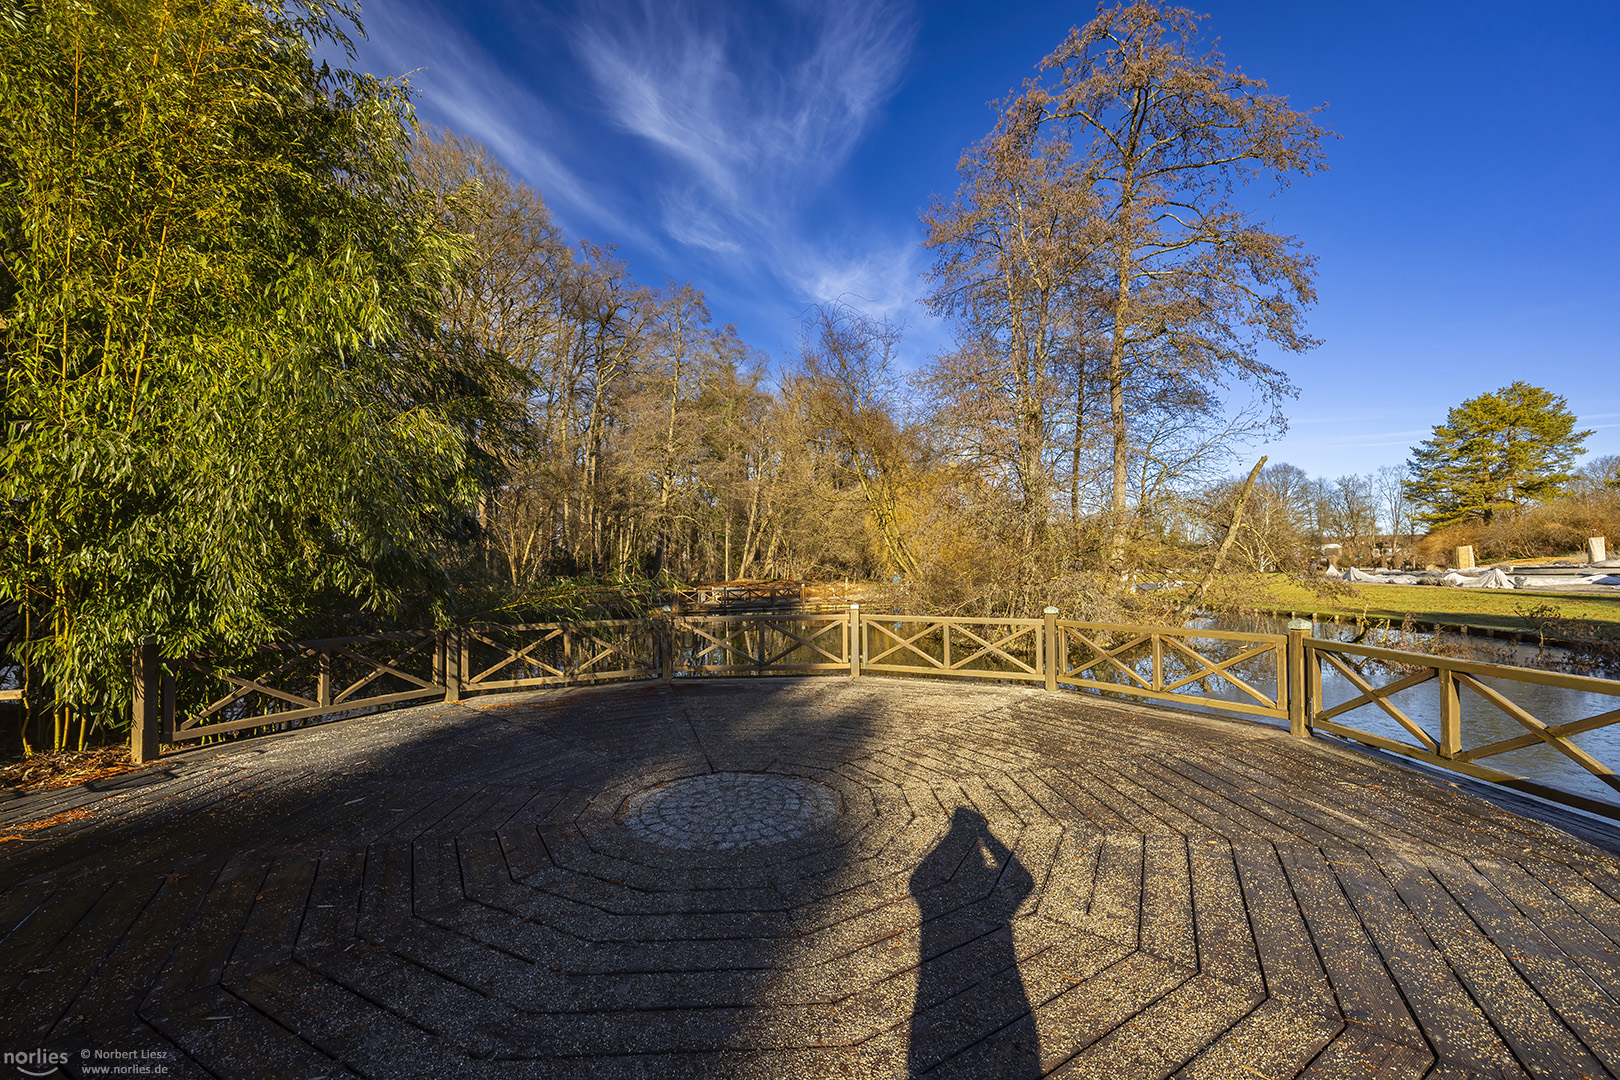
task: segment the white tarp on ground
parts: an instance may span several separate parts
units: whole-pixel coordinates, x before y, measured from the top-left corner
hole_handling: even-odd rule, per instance
[[[1604,571],[1587,574],[1576,573],[1552,575],[1513,575],[1499,567],[1447,571],[1440,579],[1438,584],[1465,588],[1565,590],[1574,587],[1595,586],[1620,587],[1620,575]],[[1368,571],[1357,568],[1351,568],[1341,574],[1344,580],[1355,583],[1410,585],[1422,584],[1426,580],[1415,575],[1391,571]],[[1341,576],[1330,569],[1328,576]],[[1430,574],[1426,579],[1433,583],[1434,577]]]
[[[1471,588],[1482,588],[1511,589],[1515,587],[1514,580],[1499,568],[1493,567],[1472,578],[1465,578],[1457,583],[1460,587]],[[1452,575],[1446,575],[1447,579]]]
[[[1364,571],[1357,568],[1351,568],[1346,576],[1346,580],[1355,583],[1382,583],[1391,584],[1414,585],[1419,583],[1419,579],[1415,575],[1392,572],[1374,572]]]
[[[1515,576],[1517,587],[1523,589],[1567,589],[1571,587],[1595,585],[1606,586],[1620,586],[1620,575],[1607,574],[1593,575],[1538,575]]]

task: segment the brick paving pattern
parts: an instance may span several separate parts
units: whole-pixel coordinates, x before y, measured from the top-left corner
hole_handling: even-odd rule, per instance
[[[628,684],[418,708],[190,754],[99,785],[0,801],[0,1051],[65,1053],[68,1076],[107,1053],[137,1054],[181,1077],[1038,1077],[1594,1077],[1620,1075],[1620,869],[1605,829],[1575,835],[1470,793],[1362,753],[1257,724],[1201,718],[1020,687],[870,677]]]
[[[840,800],[834,791],[808,778],[764,773],[711,773],[660,784],[627,800],[623,820],[636,838],[659,845],[698,851],[718,851],[779,843],[796,838],[829,821],[840,811]]]

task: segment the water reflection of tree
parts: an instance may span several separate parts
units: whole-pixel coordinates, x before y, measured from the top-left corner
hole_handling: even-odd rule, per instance
[[[1016,960],[1009,918],[1033,888],[1033,877],[991,831],[985,817],[968,807],[957,807],[948,832],[911,875],[910,888],[922,917],[918,990],[912,1019],[908,1074],[916,1076],[976,1041],[989,1019],[1005,1018],[1006,1024],[994,1033],[1000,1051],[980,1068],[979,1075],[1021,1080],[1041,1076],[1038,1034]]]

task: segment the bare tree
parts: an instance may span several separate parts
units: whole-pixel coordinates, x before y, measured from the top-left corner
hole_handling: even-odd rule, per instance
[[[1380,515],[1388,528],[1392,543],[1398,548],[1402,546],[1401,539],[1405,536],[1406,544],[1410,544],[1412,532],[1412,506],[1407,497],[1404,470],[1397,466],[1385,466],[1380,468],[1372,478]]]
[[[1306,542],[1303,527],[1309,516],[1309,508],[1305,501],[1310,482],[1301,469],[1284,462],[1265,468],[1259,473],[1234,538],[1235,551],[1253,571],[1265,572],[1298,567],[1306,558]],[[1207,527],[1217,534],[1231,527],[1238,484],[1228,479],[1213,487],[1205,499]]]
[[[918,565],[907,539],[904,521],[906,490],[915,461],[915,451],[899,416],[894,370],[894,351],[900,340],[900,328],[887,320],[874,320],[838,303],[817,306],[801,328],[798,363],[783,379],[783,395],[800,409],[808,439],[821,443],[858,486],[890,567],[914,576]]]
[[[1348,473],[1336,479],[1327,490],[1332,534],[1339,540],[1346,558],[1353,561],[1365,561],[1371,553],[1369,543],[1377,531],[1378,503],[1373,477]]]
[[[1586,463],[1576,471],[1571,483],[1571,489],[1575,494],[1589,497],[1612,494],[1620,490],[1620,455],[1609,454],[1597,457]]]
[[[1094,276],[1084,268],[1093,251],[1085,233],[1095,216],[1085,182],[1062,139],[1042,138],[1035,127],[1003,124],[960,159],[961,186],[952,201],[935,200],[924,217],[925,247],[935,252],[929,308],[957,322],[957,349],[937,359],[924,381],[975,466],[995,472],[1018,520],[1019,543],[1027,561],[1047,527],[1055,495],[1059,431],[1068,428],[1071,514],[1079,518],[1081,460],[1088,435],[1087,412],[1094,364],[1086,345],[1085,315],[1092,309],[1081,295]]]
[[[1303,330],[1303,309],[1314,301],[1313,258],[1300,251],[1297,239],[1273,232],[1233,202],[1233,186],[1266,175],[1280,185],[1323,168],[1321,142],[1328,133],[1314,122],[1314,112],[1294,111],[1259,80],[1226,68],[1222,55],[1199,44],[1200,17],[1186,10],[1139,3],[1103,10],[1042,62],[1041,73],[1005,111],[997,131],[1013,142],[1034,142],[1032,131],[1057,131],[1073,147],[1096,215],[1084,243],[1102,251],[1100,328],[1108,344],[1104,382],[1113,449],[1110,515],[1114,522],[1113,560],[1121,558],[1128,503],[1131,435],[1127,406],[1130,384],[1170,372],[1191,382],[1212,386],[1231,376],[1246,381],[1274,407],[1294,390],[1284,374],[1259,360],[1258,342],[1302,352],[1318,343]]]
[[[1223,538],[1214,555],[1211,565],[1194,589],[1175,610],[1174,619],[1183,620],[1201,604],[1235,544],[1242,529],[1245,510],[1252,496],[1257,480],[1265,466],[1268,458],[1261,456],[1232,496],[1229,505],[1229,521]]]

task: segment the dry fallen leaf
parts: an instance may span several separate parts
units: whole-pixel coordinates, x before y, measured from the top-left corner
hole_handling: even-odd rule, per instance
[[[0,764],[0,788],[26,792],[49,790],[81,784],[131,771],[139,767],[131,762],[127,745],[80,751],[70,751],[37,754],[30,758],[15,760]]]

